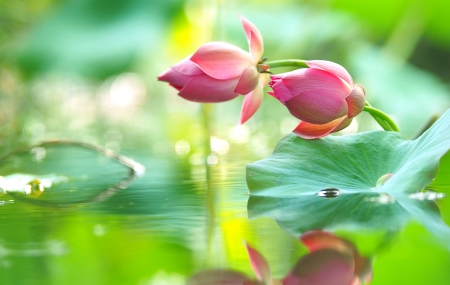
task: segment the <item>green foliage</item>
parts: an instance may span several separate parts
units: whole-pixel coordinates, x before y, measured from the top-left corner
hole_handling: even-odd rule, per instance
[[[423,33],[429,38],[441,44],[448,46],[450,41],[450,34],[443,29],[446,26],[444,13],[450,9],[450,2],[443,0],[421,1],[415,1],[401,0],[393,2],[388,0],[374,1],[339,0],[335,2],[333,6],[334,9],[351,13],[363,24],[368,27],[378,36],[382,37],[392,32],[392,26],[403,27],[405,33]],[[402,35],[407,38],[410,35]]]
[[[408,138],[414,138],[430,121],[434,116],[438,116],[443,113],[450,107],[448,88],[434,75],[419,69],[408,63],[400,65],[396,62],[397,58],[387,56],[380,50],[372,47],[362,49],[355,53],[351,60],[350,67],[358,75],[356,81],[362,84],[366,89],[369,102],[375,107],[382,110],[388,114],[393,116],[403,134]]]
[[[165,21],[178,1],[145,1],[141,0],[123,1],[112,1],[97,0],[93,1],[66,1],[49,17],[35,27],[19,53],[19,64],[30,75],[52,71],[77,74],[90,77],[104,78],[128,70],[138,57],[159,44],[155,39],[160,37],[159,33],[164,32]]]

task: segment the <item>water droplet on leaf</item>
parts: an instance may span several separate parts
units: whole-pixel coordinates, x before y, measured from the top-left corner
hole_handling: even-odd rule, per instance
[[[35,147],[31,149],[30,152],[33,157],[33,160],[37,162],[41,162],[46,156],[46,149],[43,147]]]
[[[371,197],[366,199],[366,201],[370,202],[374,202],[379,204],[382,205],[392,204],[396,203],[396,202],[395,198],[390,195],[386,193],[379,193],[379,195],[375,197]]]
[[[410,200],[411,199],[424,201],[422,200],[425,200],[434,201],[445,198],[445,194],[432,191],[425,191],[421,192],[415,193],[409,195]]]
[[[391,178],[393,174],[386,174],[382,176],[381,176],[376,183],[376,188],[381,187],[384,183]]]
[[[318,196],[328,198],[335,198],[339,196],[340,196],[341,193],[339,189],[335,188],[327,188],[329,189],[324,189],[319,191],[317,194]]]

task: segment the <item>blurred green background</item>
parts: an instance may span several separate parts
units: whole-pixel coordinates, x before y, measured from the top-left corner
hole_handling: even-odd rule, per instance
[[[0,0],[0,155],[17,147],[51,139],[70,139],[92,143],[132,157],[147,167],[147,175],[107,201],[75,211],[65,211],[4,200],[0,207],[2,224],[0,236],[0,278],[10,284],[182,284],[189,275],[207,268],[231,268],[252,274],[240,240],[247,239],[266,255],[277,278],[283,277],[303,250],[295,239],[284,232],[271,220],[247,221],[246,205],[248,189],[245,184],[245,163],[268,157],[278,141],[299,123],[280,103],[266,94],[261,107],[252,119],[243,126],[236,128],[243,97],[212,106],[210,115],[198,104],[182,100],[174,89],[156,79],[157,75],[193,52],[203,43],[214,40],[226,41],[247,50],[247,43],[237,13],[245,16],[259,28],[264,38],[265,54],[271,60],[294,58],[332,60],[346,67],[356,82],[364,86],[370,103],[393,117],[407,138],[415,138],[432,120],[450,107],[450,26],[447,19],[450,2],[442,0],[355,1],[347,0],[296,1],[178,0],[26,0],[16,1]],[[397,244],[379,255],[374,264],[375,276],[373,284],[449,284],[450,255],[434,242],[421,226],[413,224],[396,238]],[[380,129],[369,116],[362,113],[344,133]],[[352,239],[369,255],[374,254],[374,236],[355,241],[366,233],[361,233]],[[448,199],[442,202],[444,221],[450,222]],[[75,161],[88,172],[97,173],[81,161]],[[449,191],[447,181],[443,191]]]
[[[194,138],[200,105],[182,100],[167,84],[155,81],[157,75],[193,52],[203,43],[213,40],[226,41],[247,49],[247,45],[237,14],[242,14],[258,26],[264,37],[265,55],[271,60],[291,58],[332,60],[346,67],[357,82],[365,86],[369,102],[393,116],[406,136],[413,138],[424,128],[433,116],[438,116],[450,106],[448,63],[450,59],[450,35],[444,13],[450,4],[445,1],[276,1],[212,1],[190,0],[151,1],[147,0],[117,1],[95,0],[49,1],[0,1],[0,52],[1,132],[4,147],[10,147],[20,141],[35,141],[52,137],[86,139],[93,142],[133,148],[135,144],[153,145],[165,140],[176,141],[187,136]],[[266,95],[261,109],[244,128],[246,132],[266,138],[269,149],[298,123],[279,102]],[[214,106],[213,130],[225,136],[236,123],[243,97]],[[363,114],[347,132],[377,129],[376,123]],[[112,129],[139,134],[130,139],[116,140],[105,134]],[[11,145],[5,145],[11,135],[15,136]]]

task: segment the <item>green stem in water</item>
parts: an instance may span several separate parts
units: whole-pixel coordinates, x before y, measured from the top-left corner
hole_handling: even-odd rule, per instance
[[[363,110],[364,111],[368,112],[380,125],[384,130],[389,131],[393,131],[400,132],[399,129],[392,119],[386,114],[380,110],[377,109],[370,106],[370,104],[366,103]]]
[[[293,59],[290,59],[286,60],[281,60],[265,62],[260,65],[267,66],[269,67],[267,68],[285,67],[289,67],[289,66],[293,67],[304,68],[309,68],[309,67],[304,60]]]
[[[208,155],[210,155],[211,151],[210,137],[212,128],[211,121],[212,121],[213,105],[209,103],[203,103],[202,106],[203,131],[204,137],[203,143],[204,153],[204,166],[206,170],[206,186],[205,184],[206,192],[206,204],[208,215],[206,221],[207,223],[206,228],[207,238],[208,254],[212,254],[213,246],[214,228],[217,226],[215,225],[216,217],[216,193],[212,186],[212,182],[211,167],[208,165],[207,160]]]

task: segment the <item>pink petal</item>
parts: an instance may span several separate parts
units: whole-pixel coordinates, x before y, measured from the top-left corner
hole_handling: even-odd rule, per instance
[[[303,244],[307,247],[310,252],[313,252],[318,250],[327,248],[350,254],[356,254],[356,248],[352,244],[345,240],[340,238],[329,232],[321,231],[310,231],[303,234],[300,238]]]
[[[299,260],[288,276],[283,281],[283,285],[350,285],[354,280],[354,265],[352,256],[330,249],[322,249],[304,256]]]
[[[330,61],[318,60],[310,60],[312,61],[307,61],[307,65],[311,68],[316,68],[325,70],[339,77],[346,82],[349,86],[353,86],[353,79],[345,68],[338,64]]]
[[[312,124],[302,121],[293,131],[295,134],[305,139],[315,139],[323,137],[329,134],[334,131],[334,129],[342,123],[346,119],[345,115],[344,117],[337,119],[326,124]]]
[[[362,280],[366,283],[368,283],[371,281],[373,273],[372,268],[372,264],[370,259],[363,257],[358,254],[359,255],[356,255],[354,260],[355,264],[355,274]]]
[[[269,85],[273,90],[273,92],[268,92],[268,95],[269,94],[278,100],[285,106],[285,102],[293,97],[293,95],[289,89],[285,86],[282,80],[282,76],[276,75],[272,75],[271,78],[271,82],[270,80]]]
[[[352,118],[354,117],[363,111],[365,104],[365,91],[363,87],[361,85],[357,84],[358,85],[355,85],[349,96],[345,99],[347,103],[348,107],[348,111],[347,116],[348,118]]]
[[[338,126],[334,128],[332,132],[337,132],[343,129],[344,129],[349,126],[353,119],[351,119],[345,118]]]
[[[282,79],[283,82],[292,94],[296,95],[306,91],[321,89],[325,89],[338,96],[342,98],[346,98],[350,93],[352,89],[343,81],[338,77],[326,71],[320,69],[308,68],[299,69],[286,74]]]
[[[253,62],[256,63],[260,60],[263,54],[263,40],[262,36],[260,32],[254,24],[244,17],[240,15],[238,15],[241,20],[246,36],[249,46],[250,53],[253,59]]]
[[[251,265],[252,268],[257,278],[265,284],[270,284],[271,282],[271,275],[269,266],[265,258],[256,250],[250,246],[246,243],[245,244],[248,253]]]
[[[263,95],[262,89],[261,87],[257,87],[257,88],[245,96],[242,107],[241,112],[241,114],[239,124],[243,124],[252,117],[259,107],[262,101]]]
[[[263,95],[263,89],[264,87],[267,83],[268,79],[268,75],[262,74],[260,76],[259,85],[250,93],[246,95],[242,106],[241,115],[239,124],[243,124],[249,119],[250,119],[257,110],[259,107],[262,101]]]
[[[173,66],[172,65],[172,69],[176,70],[181,73],[187,75],[199,75],[204,73],[198,66],[187,57],[178,63]]]
[[[247,68],[254,65],[251,57],[249,53],[233,45],[222,42],[211,42],[203,45],[191,56],[190,60],[198,65],[205,73],[214,78],[219,79],[230,79],[240,77],[243,71]]]
[[[170,68],[162,73],[158,76],[158,80],[167,82],[172,86],[178,90],[181,90],[184,85],[192,79],[192,76],[187,75],[183,74],[172,68]]]
[[[289,73],[289,72],[285,73],[282,73],[278,74],[270,75],[270,79],[274,81],[278,81],[282,79],[283,77]]]
[[[286,106],[292,115],[301,120],[313,124],[326,124],[347,114],[347,105],[345,100],[328,89],[317,89],[303,92],[285,102]]]
[[[236,87],[234,91],[236,93],[244,95],[250,92],[255,89],[258,84],[259,74],[256,68],[252,66],[245,69],[240,77]]]
[[[234,90],[238,80],[238,78],[229,80],[221,80],[215,79],[204,74],[202,75],[193,76],[191,80],[180,90],[179,95],[180,96],[188,100],[197,102],[210,103],[222,102],[230,100],[238,96],[240,94],[235,93]]]
[[[290,272],[282,281],[281,279],[281,284],[284,285],[306,285],[305,280],[303,277],[296,276],[291,273]]]
[[[270,74],[260,74],[259,82],[260,82],[262,87],[264,87],[268,84],[271,79],[272,78],[268,75]]]
[[[354,278],[349,285],[361,285],[361,282],[359,277],[358,276],[354,276]]]
[[[241,273],[229,270],[216,269],[216,270],[205,271],[198,273],[193,276],[187,281],[187,285],[239,285],[246,284],[243,282],[251,282],[251,280]]]

